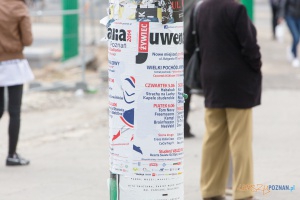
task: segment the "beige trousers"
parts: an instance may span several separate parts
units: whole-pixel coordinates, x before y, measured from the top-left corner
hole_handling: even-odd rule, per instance
[[[238,185],[253,184],[253,169],[252,146],[252,109],[237,109],[227,108],[225,109],[206,109],[205,116],[206,132],[203,141],[201,173],[201,189],[203,197],[205,198],[217,196],[225,194],[225,190],[228,178],[229,166],[229,157],[232,156],[233,172],[233,191],[234,199],[240,199],[253,196],[253,192],[249,191],[238,191]]]

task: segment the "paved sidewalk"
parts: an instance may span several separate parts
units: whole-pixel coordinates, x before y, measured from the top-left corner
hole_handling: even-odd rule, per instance
[[[107,179],[109,175],[108,156],[108,124],[107,91],[102,89],[100,93],[79,98],[64,97],[56,100],[57,93],[50,93],[46,96],[29,93],[24,95],[24,101],[28,103],[33,98],[44,99],[52,99],[51,103],[46,103],[37,108],[29,108],[23,113],[22,120],[21,140],[18,151],[33,162],[27,167],[8,168],[4,166],[7,146],[7,128],[8,118],[7,113],[0,123],[0,200],[105,200],[109,199],[107,184]],[[300,69],[295,69],[290,66],[285,57],[286,48],[289,38],[282,44],[271,40],[270,27],[270,14],[267,2],[258,1],[256,9],[256,22],[260,44],[262,48],[263,58],[264,87],[262,105],[254,109],[254,135],[253,139],[255,178],[255,184],[278,185],[295,185],[295,191],[272,191],[266,195],[256,192],[257,199],[278,200],[298,200],[300,196],[300,143]],[[192,110],[189,120],[196,138],[185,140],[185,200],[201,200],[199,189],[201,150],[202,137],[204,133],[203,112],[203,98],[198,96],[192,96]]]

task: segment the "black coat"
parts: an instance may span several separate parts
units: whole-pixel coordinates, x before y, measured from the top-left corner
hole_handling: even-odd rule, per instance
[[[193,6],[196,5],[194,4],[200,0],[184,0],[184,32],[186,32],[189,26],[191,11],[193,10]]]
[[[296,18],[300,18],[300,0],[281,0],[280,3],[280,9],[279,16],[283,18],[284,17],[288,15],[292,15],[291,16]]]
[[[260,104],[262,83],[261,64],[261,55],[257,43],[256,34],[256,30],[248,16],[245,7],[234,0],[204,0],[200,7],[197,17],[197,29],[200,47],[201,69],[201,79],[203,87],[205,99],[205,106],[208,108],[250,108]],[[195,47],[195,43],[192,34],[192,23],[193,19],[191,18],[190,28],[185,36],[185,52],[192,53]]]

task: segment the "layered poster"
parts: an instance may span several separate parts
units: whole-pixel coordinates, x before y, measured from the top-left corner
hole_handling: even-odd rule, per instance
[[[107,30],[109,69],[109,130],[110,152],[110,172],[122,175],[121,184],[124,191],[130,190],[132,194],[141,195],[146,191],[137,186],[142,182],[149,189],[161,186],[161,190],[153,190],[149,199],[183,199],[183,161],[184,151],[183,120],[184,116],[183,79],[183,55],[183,42],[182,1],[163,0],[159,1],[153,0],[141,1],[136,0],[120,1],[115,0],[110,2]],[[120,192],[125,196],[130,193]]]

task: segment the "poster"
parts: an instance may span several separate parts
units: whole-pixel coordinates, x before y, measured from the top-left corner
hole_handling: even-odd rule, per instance
[[[131,194],[141,195],[149,190],[145,189],[160,187],[161,191],[152,191],[149,199],[159,199],[172,200],[183,199],[184,136],[183,131],[184,104],[183,91],[183,73],[184,69],[183,62],[183,18],[182,13],[183,1],[173,0],[111,0],[105,25],[107,26],[108,56],[109,64],[108,68],[109,76],[109,135],[110,169],[112,173],[121,175],[120,192],[124,199],[133,199]],[[162,192],[167,196],[162,196]]]
[[[183,186],[184,186],[182,178],[162,178],[158,179],[141,177],[136,178],[122,177],[120,180],[120,199],[124,199],[155,200],[181,200],[183,195]]]

